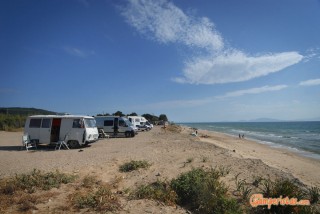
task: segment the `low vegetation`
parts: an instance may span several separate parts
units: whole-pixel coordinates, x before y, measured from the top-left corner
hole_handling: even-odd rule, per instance
[[[132,160],[132,161],[126,163],[120,166],[119,170],[122,172],[128,172],[136,170],[140,168],[148,168],[151,164],[144,160],[136,161]]]
[[[151,199],[159,201],[164,203],[168,205],[175,205],[177,200],[177,195],[175,191],[171,188],[170,183],[159,180],[155,182],[148,185],[143,185],[137,188],[137,190],[133,193],[132,197],[136,199]]]
[[[177,203],[196,213],[242,213],[241,207],[237,204],[236,200],[228,197],[227,194],[228,189],[224,183],[220,181],[221,174],[217,169],[212,169],[207,171],[201,168],[193,169],[187,173],[181,174],[178,178],[171,181],[171,185],[172,189],[176,192],[178,196]]]
[[[119,210],[121,206],[118,198],[116,194],[111,192],[112,187],[108,184],[102,182],[98,180],[92,176],[86,176],[82,181],[79,187],[68,197],[73,207],[77,209],[90,208],[88,209],[93,210],[99,212],[103,212],[114,211]]]
[[[11,206],[15,203],[20,211],[26,211],[35,207],[35,204],[42,202],[48,197],[39,196],[38,191],[43,190],[49,190],[53,188],[59,188],[62,184],[66,184],[74,181],[76,177],[72,175],[63,174],[58,171],[45,173],[38,170],[33,170],[31,173],[17,175],[13,177],[0,180],[0,212]],[[50,197],[50,194],[45,196]]]
[[[301,187],[293,181],[286,179],[279,179],[272,181],[269,179],[263,179],[259,188],[264,198],[277,198],[281,197],[283,199],[287,198],[290,199],[297,199],[297,201],[306,200],[310,201],[310,205],[300,206],[302,205],[282,205],[280,204],[271,206],[270,209],[267,209],[267,206],[259,206],[251,209],[251,213],[311,213],[320,213],[319,206],[315,205],[318,201],[319,197],[319,188],[313,187],[306,189]]]
[[[239,179],[239,174],[235,177],[237,197],[232,197],[227,193],[231,190],[219,179],[228,174],[230,169],[220,167],[215,169],[205,170],[201,168],[193,169],[188,172],[181,174],[178,178],[174,179],[169,182],[158,181],[147,185],[143,185],[137,188],[131,196],[136,199],[143,199],[141,198],[156,200],[164,203],[168,205],[172,205],[176,204],[181,206],[194,213],[272,213],[319,213],[319,205],[316,204],[319,200],[319,188],[315,187],[308,189],[301,187],[290,180],[281,180],[272,181],[269,179],[256,178],[252,183],[248,182],[244,179]],[[253,189],[262,194],[264,198],[277,198],[281,197],[296,198],[299,200],[309,200],[312,206],[299,206],[283,205],[273,206],[269,209],[265,206],[252,207],[249,202],[250,197],[253,193]]]
[[[0,106],[0,130],[5,131],[21,131],[24,126],[27,116],[29,115],[42,114],[40,115],[56,114],[56,112],[49,111],[41,109],[31,108],[1,108]]]
[[[181,126],[173,124],[166,126],[165,130],[166,130],[171,132],[180,133],[182,130]]]
[[[26,116],[16,115],[10,115],[0,114],[0,130],[5,131],[20,131],[24,125],[26,120]]]
[[[174,206],[178,205],[193,213],[252,213],[256,214],[285,213],[319,213],[319,188],[315,187],[307,188],[293,180],[284,179],[280,179],[273,181],[259,177],[256,178],[251,182],[239,178],[239,173],[235,179],[235,191],[237,195],[231,196],[229,187],[222,181],[222,177],[228,175],[230,168],[218,167],[210,169],[194,168],[169,181],[164,181],[158,180],[149,184],[142,185],[129,191],[119,189],[122,181],[122,177],[116,177],[113,181],[106,183],[98,179],[94,176],[86,176],[81,178],[57,171],[51,172],[44,172],[37,170],[24,174],[16,175],[10,178],[5,178],[0,180],[0,213],[9,212],[9,208],[13,212],[30,212],[37,209],[37,205],[41,203],[46,203],[50,200],[61,197],[59,191],[49,191],[52,189],[60,189],[67,194],[63,197],[66,203],[55,208],[54,207],[53,212],[79,212],[84,209],[88,212],[102,213],[117,212],[122,209],[120,197],[125,200],[136,199],[146,199],[159,201],[161,203],[170,206]],[[272,205],[269,210],[266,205],[262,206],[252,207],[249,202],[253,193],[257,193],[262,194],[264,198],[285,198],[310,201],[310,206]],[[150,164],[145,161],[132,161],[124,165],[125,172],[129,169],[147,168]],[[127,167],[132,165],[135,167]]]

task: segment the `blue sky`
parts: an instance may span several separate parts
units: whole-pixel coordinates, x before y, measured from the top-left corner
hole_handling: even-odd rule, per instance
[[[1,0],[0,5],[0,107],[35,107],[60,112],[91,115],[102,113],[112,113],[119,110],[125,113],[137,112],[138,114],[149,113],[157,115],[165,112],[170,120],[178,122],[198,122],[247,120],[264,117],[288,120],[320,118],[320,0],[242,0],[171,0],[66,0]]]

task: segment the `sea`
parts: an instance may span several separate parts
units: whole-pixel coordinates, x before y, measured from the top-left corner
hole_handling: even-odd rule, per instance
[[[272,147],[288,149],[300,155],[318,159],[320,160],[320,121],[314,121],[310,122],[219,122],[197,123],[179,123],[179,124],[190,127],[200,129],[211,131],[220,132],[237,137],[243,134],[245,138],[257,141],[258,143],[265,144]]]

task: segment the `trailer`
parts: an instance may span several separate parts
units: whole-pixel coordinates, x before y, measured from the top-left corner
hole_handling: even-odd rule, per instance
[[[70,148],[76,148],[94,142],[98,140],[98,130],[96,126],[96,122],[94,118],[89,116],[73,115],[36,115],[32,116],[29,116],[26,121],[24,130],[24,134],[29,136],[31,140],[37,144],[55,144],[59,141],[67,139],[67,143]]]

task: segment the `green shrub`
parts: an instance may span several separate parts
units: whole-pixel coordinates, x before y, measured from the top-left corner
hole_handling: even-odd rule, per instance
[[[1,181],[0,192],[0,193],[8,195],[12,195],[16,191],[21,190],[29,192],[27,193],[32,193],[36,191],[36,189],[47,190],[51,189],[52,188],[59,188],[61,184],[66,184],[71,182],[75,180],[76,177],[72,175],[68,175],[63,173],[60,173],[59,171],[44,173],[39,170],[34,169],[32,172],[25,174],[20,174],[15,175],[15,177],[4,180]]]
[[[140,186],[135,192],[134,194],[134,198],[142,199],[143,198],[147,199],[151,199],[163,202],[168,205],[174,205],[176,202],[177,197],[176,193],[172,190],[170,186],[171,185],[166,182],[158,181],[151,184],[147,185]]]
[[[52,188],[59,188],[61,184],[65,184],[74,181],[76,177],[72,175],[68,175],[60,172],[59,171],[44,173],[39,170],[34,169],[32,172],[25,174],[20,174],[10,178],[0,179],[0,213],[5,212],[6,209],[11,206],[16,205],[19,211],[25,212],[31,209],[36,209],[35,204],[39,203],[43,199],[47,197],[43,193],[41,197],[31,193],[35,193],[37,189],[44,190],[49,190]]]
[[[7,131],[11,131],[20,130],[20,128],[24,127],[25,122],[26,118],[26,116],[22,115],[17,115],[5,114],[1,114],[0,112],[0,130]]]
[[[132,161],[134,160],[131,161],[120,166],[119,170],[122,172],[128,172],[139,169],[140,168],[147,168],[152,164],[150,164],[146,161],[145,160],[141,161]]]
[[[120,207],[120,205],[118,197],[112,193],[110,184],[106,184],[92,176],[89,175],[84,177],[80,185],[74,193],[69,196],[72,206],[79,209],[87,208],[100,212],[117,211]]]
[[[227,188],[224,183],[219,181],[221,174],[218,170],[212,169],[208,171],[203,170],[201,167],[197,169],[193,169],[187,173],[181,174],[178,178],[171,181],[171,187],[176,193],[178,197],[178,204],[187,208],[194,212],[199,213],[242,213],[240,206],[237,204],[236,200],[227,197]]]
[[[59,188],[61,184],[66,184],[71,182],[75,180],[76,176],[64,174],[65,173],[60,173],[59,171],[44,173],[39,170],[34,169],[31,173],[27,174],[24,174],[16,175],[14,180],[13,182],[17,185],[19,189],[26,190],[30,193],[35,192],[36,189],[48,190],[54,188]]]
[[[87,176],[85,176],[82,181],[81,186],[87,188],[89,188],[95,185],[100,183],[101,182],[97,180],[96,177],[89,175]]]
[[[243,201],[247,201],[252,190],[252,187],[247,183],[245,179],[238,179],[238,178],[240,174],[240,173],[235,176],[236,191],[239,193],[240,197],[241,195],[241,200]]]
[[[319,201],[320,195],[320,189],[317,187],[311,187],[309,190],[310,203],[313,204],[317,203]]]
[[[99,185],[93,189],[89,188],[80,190],[74,193],[71,197],[72,204],[77,208],[81,209],[84,208],[88,208],[93,209],[100,212],[115,211],[119,209],[120,207],[119,199],[112,193],[110,187],[106,185]]]

